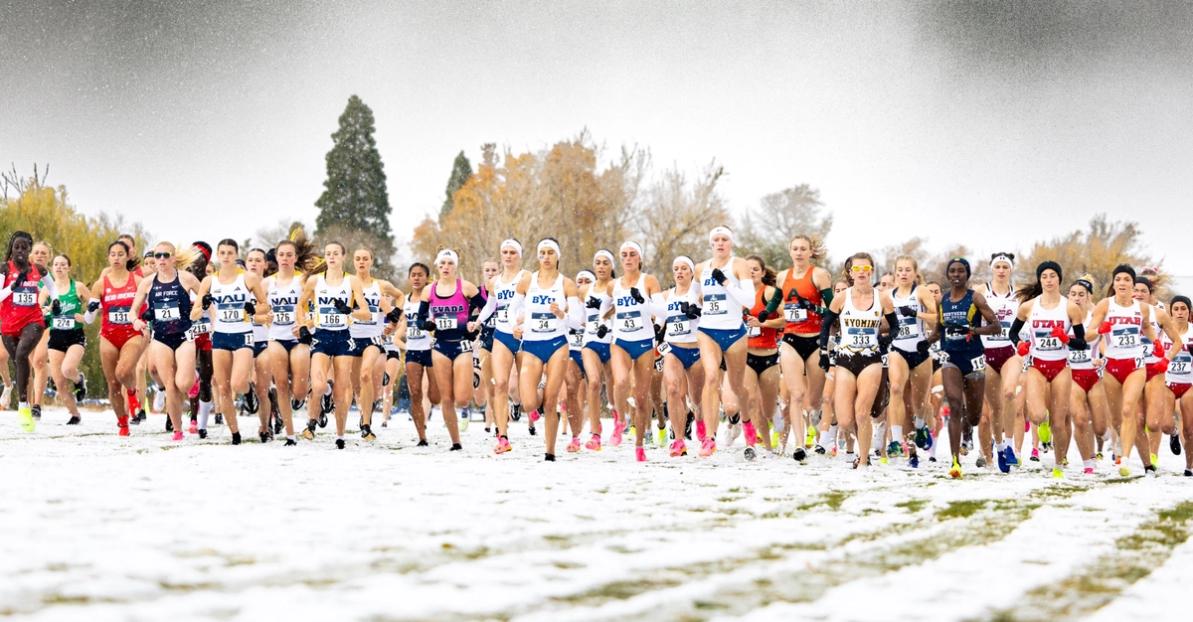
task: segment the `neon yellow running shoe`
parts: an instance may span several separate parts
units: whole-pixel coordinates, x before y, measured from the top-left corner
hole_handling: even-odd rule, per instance
[[[778,447],[780,443],[779,434],[772,428],[771,431],[771,447]]]
[[[959,479],[962,477],[962,473],[961,466],[957,457],[953,457],[952,465],[948,473],[951,478],[955,479]]]
[[[661,448],[667,445],[667,431],[664,427],[663,429],[657,429],[657,446]]]
[[[22,429],[26,432],[34,432],[36,427],[36,422],[33,417],[31,408],[27,406],[18,409],[18,418]]]
[[[807,431],[805,439],[805,448],[811,448],[814,446],[816,439],[816,429],[810,425],[807,427]]]
[[[1121,465],[1118,471],[1121,477],[1128,477],[1131,475],[1131,471],[1129,467],[1125,465]]]
[[[1054,466],[1051,474],[1054,479],[1064,479],[1064,473],[1060,467]]]
[[[1151,454],[1150,455],[1150,464],[1154,467],[1158,467],[1159,463],[1158,455],[1153,453]]]
[[[1052,436],[1050,424],[1046,419],[1038,427],[1038,435],[1041,443],[1050,443],[1052,440]]]
[[[636,433],[636,426],[632,425],[629,427],[629,431],[628,434],[630,438],[637,438]]]

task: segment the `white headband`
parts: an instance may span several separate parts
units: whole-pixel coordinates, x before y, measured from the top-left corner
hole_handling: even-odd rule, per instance
[[[516,251],[518,255],[522,255],[523,251],[521,244],[517,241],[511,238],[503,241],[500,246],[499,250],[503,250],[508,247]]]
[[[690,270],[694,272],[694,263],[688,256],[680,255],[682,256],[677,256],[673,262],[673,269],[676,263],[677,264],[681,263],[687,265]]]
[[[541,253],[545,248],[549,248],[554,250],[558,258],[561,254],[560,247],[554,240],[544,239],[538,243],[536,252]]]
[[[631,241],[627,241],[623,243],[619,249],[619,252],[630,248],[636,251],[640,256],[644,254],[641,246],[637,242]]]
[[[597,258],[603,257],[607,258],[610,263],[614,263],[615,259],[612,253],[607,250],[602,249],[597,251],[594,255],[593,260],[595,262]]]
[[[458,256],[452,249],[444,249],[439,252],[436,257],[435,263],[438,264],[445,260],[450,260],[452,263],[459,264]]]
[[[591,281],[595,282],[596,278],[594,274],[590,271],[586,270],[582,270],[578,272],[575,278],[576,281],[586,278]]]
[[[990,265],[993,269],[994,264],[1001,261],[1008,263],[1014,270],[1014,261],[1008,254],[1001,253],[994,256],[991,260]]]
[[[732,231],[728,228],[724,226],[717,226],[712,229],[709,234],[709,241],[711,245],[714,237],[720,234],[722,234],[728,237],[730,242],[733,242],[733,235]]]

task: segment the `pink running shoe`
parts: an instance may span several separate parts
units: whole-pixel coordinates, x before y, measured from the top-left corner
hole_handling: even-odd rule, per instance
[[[697,439],[702,443],[704,442],[707,436],[705,424],[703,418],[698,418],[696,424],[696,429]]]
[[[532,410],[529,416],[530,423],[535,423],[541,419],[541,414],[538,409],[534,409],[536,410]]]
[[[742,426],[745,442],[748,447],[754,446],[757,441],[757,432],[752,422],[746,420]]]
[[[699,453],[700,457],[708,457],[715,453],[716,449],[716,444],[715,439],[711,437],[707,437],[702,443],[701,449]]]
[[[622,436],[625,430],[625,422],[618,417],[615,417],[614,428],[610,441],[610,445],[615,446],[615,447],[620,445],[622,441]]]
[[[592,451],[601,451],[601,439],[600,435],[593,433],[589,441],[585,445],[586,448]]]
[[[172,440],[177,442],[178,441],[182,441],[183,439],[183,433],[179,430],[175,430],[172,437]]]
[[[573,436],[571,440],[566,449],[570,453],[575,453],[580,451],[581,445],[580,440],[578,436]]]
[[[189,425],[188,432],[189,434],[194,435],[198,434],[197,422],[192,420]]]
[[[1088,466],[1083,468],[1083,474],[1086,475],[1094,475],[1095,471],[1094,467],[1093,467]]]
[[[645,447],[639,446],[635,448],[636,461],[641,462],[646,462],[647,460],[644,448]]]
[[[686,456],[687,454],[686,445],[682,439],[677,439],[670,445],[670,455],[672,458]]]
[[[494,449],[494,453],[499,455],[513,450],[507,437],[499,437],[496,445]]]

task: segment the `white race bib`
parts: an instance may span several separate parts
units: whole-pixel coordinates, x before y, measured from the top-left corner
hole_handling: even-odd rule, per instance
[[[171,306],[167,307],[154,309],[154,318],[160,322],[173,321],[181,319],[180,310],[178,306]]]
[[[242,309],[232,308],[221,308],[218,312],[218,320],[224,322],[239,322],[244,320],[244,312]]]
[[[784,306],[784,316],[786,321],[790,323],[801,323],[806,321],[808,317],[807,310],[794,304],[789,304]]]
[[[295,323],[295,319],[293,311],[273,311],[273,323],[277,325],[292,325]]]
[[[71,330],[75,328],[75,321],[73,317],[68,316],[54,317],[52,323],[52,328],[56,330]]]
[[[452,316],[439,316],[434,319],[436,330],[441,331],[452,330],[456,329],[458,325],[457,318]]]
[[[12,292],[13,304],[17,306],[30,307],[37,305],[37,292],[22,291]]]
[[[970,360],[973,371],[984,371],[986,367],[986,359],[984,355],[980,355]]]
[[[671,337],[688,336],[691,332],[691,324],[690,320],[680,320],[667,323],[667,336]]]
[[[108,314],[108,320],[110,324],[117,324],[126,325],[131,324],[130,311],[126,310],[111,310]]]

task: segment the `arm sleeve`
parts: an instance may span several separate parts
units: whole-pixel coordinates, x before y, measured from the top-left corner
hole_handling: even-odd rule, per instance
[[[583,302],[577,296],[572,296],[567,298],[567,310],[566,325],[568,329],[573,330],[583,329],[585,316]]]
[[[1075,338],[1085,341],[1085,332],[1083,324],[1078,323],[1072,325],[1072,331]]]
[[[0,290],[0,301],[7,299],[11,295],[12,291],[11,287],[7,286]]]
[[[725,286],[729,296],[733,298],[737,303],[748,309],[754,305],[756,291],[752,280],[744,280],[731,285],[727,282]]]
[[[497,308],[496,295],[489,295],[477,318],[478,323],[484,324],[495,312]]]
[[[1025,324],[1023,320],[1016,317],[1011,326],[1009,337],[1013,345],[1017,346],[1021,340],[1020,333]],[[1076,331],[1076,326],[1074,328]]]
[[[818,342],[821,349],[827,349],[832,325],[837,321],[838,314],[827,308],[826,309],[821,322],[821,329]]]
[[[821,295],[824,307],[827,309],[831,303],[834,297],[834,292],[831,287],[820,290]]]
[[[95,311],[87,310],[84,314],[84,323],[91,324],[94,320],[96,315],[99,311],[99,307]],[[91,298],[88,302],[88,307],[93,303],[99,303],[100,301],[95,298]]]
[[[477,294],[469,298],[469,307],[470,313],[479,309],[482,309],[487,306],[487,301],[485,297],[478,288]]]
[[[525,310],[524,299],[525,301],[525,294],[515,293],[514,297],[511,301],[507,309],[508,316],[513,324],[518,324],[518,319],[525,320],[522,316]]]
[[[780,306],[784,294],[780,288],[776,288],[775,293],[766,305],[765,310],[767,319],[773,316]]]

